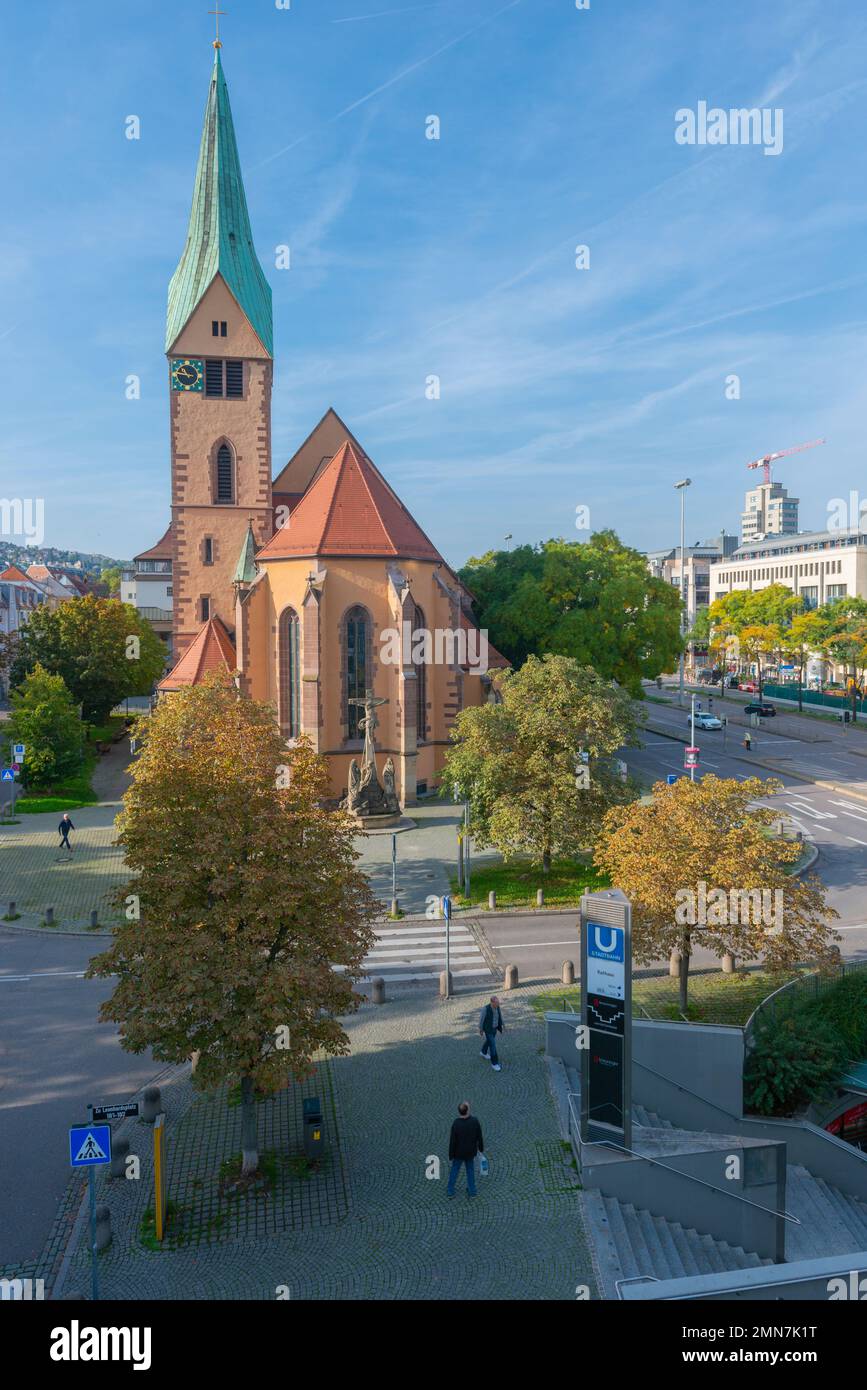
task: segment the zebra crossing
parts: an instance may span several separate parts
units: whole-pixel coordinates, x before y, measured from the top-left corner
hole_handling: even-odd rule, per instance
[[[364,960],[365,979],[379,977],[395,983],[438,980],[440,972],[445,969],[446,925],[445,920],[431,923],[395,925],[376,930],[376,944]],[[468,925],[453,922],[450,929],[450,967],[453,978],[482,979],[491,978],[492,973]]]

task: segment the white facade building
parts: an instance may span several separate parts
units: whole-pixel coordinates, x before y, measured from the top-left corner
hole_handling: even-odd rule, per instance
[[[756,591],[773,584],[783,584],[802,597],[808,610],[842,597],[867,597],[867,530],[804,532],[795,536],[766,537],[740,546],[729,559],[712,564],[710,568],[711,602],[737,590]]]
[[[122,570],[121,576],[120,601],[135,606],[166,644],[168,661],[172,655],[173,584],[172,534],[170,526],[157,544],[134,558],[132,568]]]

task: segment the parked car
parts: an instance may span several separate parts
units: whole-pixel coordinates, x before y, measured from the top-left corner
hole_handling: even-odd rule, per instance
[[[726,688],[738,688],[738,679],[737,675],[730,675],[726,677]]]
[[[749,681],[746,681],[738,683],[737,688],[741,691],[749,693],[758,693],[758,686],[755,682]]]
[[[720,719],[714,715],[707,712],[697,712],[695,716],[695,723],[696,727],[704,730],[717,730],[723,727]],[[691,726],[691,719],[686,722]]]
[[[767,702],[750,702],[744,706],[744,712],[748,714],[754,714],[763,717],[773,717],[776,713],[775,707]]]

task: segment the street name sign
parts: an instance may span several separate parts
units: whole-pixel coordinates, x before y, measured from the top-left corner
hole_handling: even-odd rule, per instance
[[[92,1113],[94,1121],[102,1122],[122,1120],[131,1117],[137,1117],[139,1113],[139,1102],[127,1102],[115,1104],[99,1105],[92,1107]]]
[[[73,1168],[100,1166],[111,1162],[111,1133],[110,1126],[106,1124],[88,1124],[80,1126],[74,1126],[69,1128],[69,1143],[70,1163]]]

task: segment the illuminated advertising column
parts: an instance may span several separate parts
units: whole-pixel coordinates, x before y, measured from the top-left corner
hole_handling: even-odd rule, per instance
[[[584,895],[581,904],[581,1019],[586,1028],[587,1046],[581,1049],[581,1138],[585,1143],[606,1140],[629,1149],[631,1140],[631,906],[621,890],[608,890]]]

